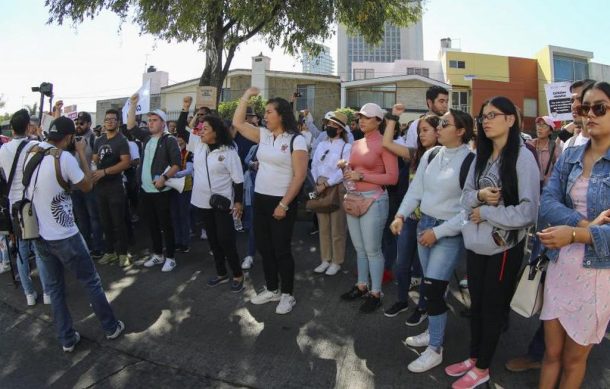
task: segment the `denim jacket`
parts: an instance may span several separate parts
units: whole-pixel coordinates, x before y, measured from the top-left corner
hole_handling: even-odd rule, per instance
[[[590,141],[583,145],[566,149],[554,167],[549,181],[542,194],[540,212],[541,225],[540,230],[549,226],[567,225],[575,227],[584,217],[573,208],[573,204],[569,194],[577,178],[583,173],[583,161],[585,150],[590,146]],[[610,208],[610,150],[593,165],[587,193],[587,211],[586,220],[593,221],[601,212]],[[610,224],[598,226],[589,226],[593,245],[586,245],[583,267],[587,268],[602,269],[610,268]],[[551,261],[556,261],[560,250],[548,250],[547,255]]]

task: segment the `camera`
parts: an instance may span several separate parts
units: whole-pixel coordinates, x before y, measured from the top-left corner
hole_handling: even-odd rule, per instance
[[[315,192],[310,192],[309,194],[308,192],[308,197],[310,200],[314,200],[318,198],[318,194]]]

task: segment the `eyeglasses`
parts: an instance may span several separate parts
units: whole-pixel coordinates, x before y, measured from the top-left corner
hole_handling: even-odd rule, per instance
[[[607,108],[608,106],[604,103],[598,103],[591,105],[587,104],[583,104],[578,107],[577,111],[580,116],[586,116],[588,115],[590,110],[597,117],[599,117],[604,116],[607,112]]]
[[[493,112],[493,111],[486,114],[480,114],[482,115],[477,118],[477,123],[482,124],[485,119],[489,120],[490,121],[494,119],[498,116],[508,116],[508,114]]]
[[[451,123],[446,119],[441,119],[439,122],[439,127],[443,128],[443,129],[448,127],[451,126],[455,126],[455,125]]]
[[[324,160],[329,152],[330,150],[331,149],[327,149],[323,154],[320,160],[320,161],[324,161]]]
[[[108,122],[117,121],[117,118],[106,118],[105,117],[104,122]]]

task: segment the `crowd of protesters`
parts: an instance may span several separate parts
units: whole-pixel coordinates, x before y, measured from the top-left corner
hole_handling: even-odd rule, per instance
[[[418,288],[420,297],[405,324],[416,327],[427,321],[427,328],[417,335],[405,338],[407,346],[424,349],[407,367],[413,373],[424,373],[443,363],[443,344],[449,315],[446,301],[449,283],[461,263],[466,265],[470,300],[470,344],[464,347],[464,360],[444,367],[447,375],[458,378],[452,388],[473,388],[491,379],[489,370],[500,337],[507,325],[509,306],[523,264],[541,254],[550,257],[540,324],[526,355],[507,361],[506,368],[515,372],[541,368],[540,388],[581,386],[590,349],[604,338],[610,317],[610,90],[610,84],[585,80],[571,84],[573,121],[562,128],[548,115],[536,119],[536,138],[525,139],[520,109],[508,98],[496,95],[485,102],[475,115],[449,108],[449,91],[435,85],[426,91],[427,113],[405,126],[400,121],[406,105],[397,104],[386,112],[374,102],[363,105],[351,122],[343,111],[328,111],[319,130],[307,110],[295,116],[294,104],[282,98],[268,99],[262,118],[248,104],[260,91],[252,86],[242,96],[231,121],[225,121],[205,107],[192,107],[192,98],[185,96],[178,120],[169,121],[164,110],[149,111],[145,124],[135,114],[139,95],[132,96],[126,123],[122,126],[120,111],[107,110],[101,134],[94,133],[90,114],[81,111],[74,122],[61,116],[62,102],[55,104],[51,127],[45,135],[24,109],[11,116],[12,139],[0,147],[0,167],[9,210],[29,199],[36,211],[40,235],[32,240],[7,232],[0,242],[0,273],[11,270],[9,249],[16,247],[16,267],[27,305],[36,305],[40,288],[44,304],[51,304],[58,336],[65,352],[71,352],[80,339],[67,309],[63,270],[73,271],[88,293],[90,303],[108,339],[118,338],[126,325],[114,317],[95,267],[117,263],[123,267],[136,266],[128,250],[134,239],[133,224],[138,221],[138,206],[147,210],[139,214],[150,236],[152,253],[141,265],[171,273],[178,265],[179,254],[189,253],[192,234],[207,239],[217,273],[206,281],[209,288],[227,284],[232,293],[242,292],[246,273],[252,269],[258,251],[266,283],[250,301],[253,305],[276,302],[276,314],[287,314],[297,307],[292,239],[300,201],[314,213],[320,248],[319,264],[312,272],[334,278],[346,263],[356,263],[357,275],[352,288],[339,297],[344,301],[361,301],[360,312],[375,313],[387,298],[396,300],[383,311],[389,319],[409,310],[409,289]],[[389,277],[397,280],[397,296],[383,296],[382,287]],[[242,259],[236,245],[238,231],[245,231],[249,243]],[[37,288],[30,276],[30,257],[34,258],[42,287]],[[348,233],[356,258],[345,256]]]

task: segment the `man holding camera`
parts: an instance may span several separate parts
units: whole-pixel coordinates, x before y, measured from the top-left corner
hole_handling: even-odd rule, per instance
[[[36,216],[39,226],[39,238],[34,241],[35,246],[40,254],[40,267],[46,274],[53,312],[53,318],[59,339],[65,352],[72,352],[80,339],[79,333],[74,330],[71,316],[66,303],[64,269],[70,269],[87,291],[90,304],[99,320],[108,339],[116,339],[125,329],[124,323],[116,319],[104,292],[99,275],[96,270],[85,242],[76,225],[70,196],[60,183],[60,179],[75,186],[82,192],[89,192],[92,188],[89,165],[85,164],[81,170],[76,159],[70,153],[62,152],[57,157],[46,153],[38,165],[32,172],[30,185],[27,191],[28,197],[37,211]],[[40,143],[39,147],[46,150],[54,148],[65,150],[73,147],[81,160],[86,158],[85,152],[86,146],[84,138],[75,143],[75,127],[73,121],[65,117],[60,117],[52,122],[49,130],[47,142]],[[31,160],[26,158],[26,165]]]

